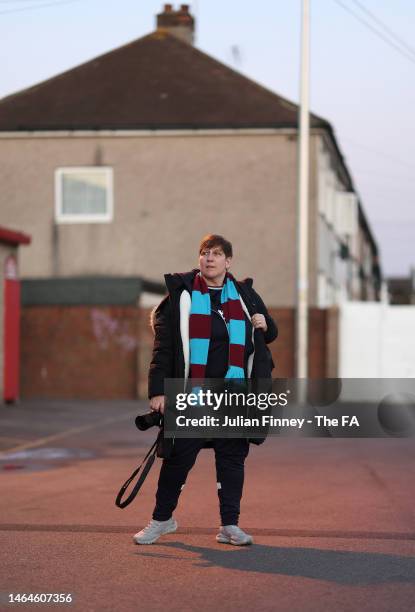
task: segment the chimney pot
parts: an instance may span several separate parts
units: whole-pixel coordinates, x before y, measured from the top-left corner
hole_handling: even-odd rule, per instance
[[[193,45],[194,39],[195,20],[189,11],[189,4],[181,4],[179,9],[175,10],[172,4],[165,4],[162,12],[156,16],[157,29],[168,32],[181,40]]]

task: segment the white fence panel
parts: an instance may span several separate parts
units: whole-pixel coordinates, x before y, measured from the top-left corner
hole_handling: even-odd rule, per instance
[[[406,378],[415,378],[415,306],[392,306],[386,303],[372,302],[344,302],[340,305],[339,334],[339,378],[348,378],[399,379]],[[343,401],[366,400],[370,401],[374,398],[369,390],[366,398],[353,396],[353,385],[344,385],[342,396]],[[396,381],[398,391],[402,384]],[[387,386],[390,391],[391,380]],[[372,391],[377,394],[379,389]]]
[[[344,378],[376,378],[380,376],[382,344],[381,329],[383,328],[385,315],[384,310],[388,305],[372,302],[343,302],[340,306],[339,357],[339,377]]]
[[[340,305],[339,336],[339,378],[368,378],[389,380],[374,380],[372,385],[365,386],[349,384],[345,381],[341,395],[342,401],[372,401],[377,397],[382,397],[384,387],[384,393],[401,392],[408,386],[401,379],[415,378],[415,306],[392,306],[386,303],[372,302],[344,302]],[[361,387],[359,392],[357,386]]]
[[[387,315],[385,324],[381,331],[382,335],[382,358],[381,377],[398,378],[415,378],[415,306],[387,306]]]

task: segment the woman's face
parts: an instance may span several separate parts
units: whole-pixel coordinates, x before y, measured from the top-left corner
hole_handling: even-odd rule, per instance
[[[207,279],[213,281],[218,280],[222,281],[226,272],[230,267],[231,259],[226,257],[221,247],[220,246],[203,249],[199,256],[199,265],[202,276]]]

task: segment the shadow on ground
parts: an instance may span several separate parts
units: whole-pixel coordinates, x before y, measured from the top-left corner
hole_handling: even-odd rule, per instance
[[[259,545],[234,549],[226,548],[213,548],[189,545],[179,542],[170,542],[162,545],[170,550],[180,550],[199,554],[200,558],[194,561],[198,567],[221,567],[227,569],[302,577],[333,582],[338,584],[362,586],[363,585],[392,583],[415,583],[415,558],[381,553],[354,552],[306,548],[290,548]],[[173,554],[143,550],[135,551],[135,555],[156,558],[184,559]]]

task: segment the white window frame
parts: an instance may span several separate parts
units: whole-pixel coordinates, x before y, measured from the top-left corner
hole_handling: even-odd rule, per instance
[[[68,167],[60,167],[55,169],[55,220],[59,223],[100,223],[111,222],[113,218],[113,171],[112,167],[104,166],[70,166]],[[107,212],[103,214],[66,214],[62,213],[62,178],[64,174],[76,173],[82,171],[86,171],[100,172],[107,177]]]

